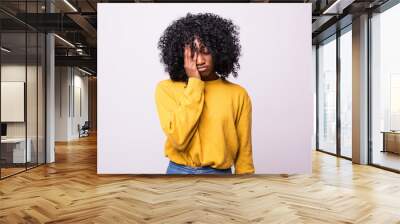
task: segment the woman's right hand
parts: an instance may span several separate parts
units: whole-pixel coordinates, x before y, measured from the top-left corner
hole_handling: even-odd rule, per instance
[[[188,78],[192,77],[201,79],[201,77],[199,72],[197,69],[197,52],[194,53],[193,58],[190,56],[192,55],[190,46],[189,45],[185,45],[184,52],[184,68]]]

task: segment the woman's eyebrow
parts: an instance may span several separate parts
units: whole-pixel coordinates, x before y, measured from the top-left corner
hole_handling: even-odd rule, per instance
[[[202,45],[200,45],[200,49],[208,49],[206,46]]]
[[[201,48],[202,51],[204,51],[208,52],[209,50],[209,48],[208,48],[204,46],[204,47]]]

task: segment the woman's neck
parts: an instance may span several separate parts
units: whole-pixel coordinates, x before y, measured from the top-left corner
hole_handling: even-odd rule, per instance
[[[214,72],[208,76],[204,77],[202,77],[200,78],[204,81],[211,81],[219,79],[219,76]]]

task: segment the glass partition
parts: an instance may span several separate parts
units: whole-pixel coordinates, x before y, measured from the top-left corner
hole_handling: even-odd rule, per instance
[[[0,148],[1,152],[1,162],[2,160],[1,172],[2,178],[26,170],[26,162],[31,162],[31,151],[27,149],[26,135],[27,131],[26,118],[26,84],[27,70],[26,61],[27,55],[26,40],[26,32],[4,33],[1,34],[1,45],[2,49],[1,56],[1,84],[0,88],[1,92],[1,102],[0,111],[2,135]]]
[[[37,165],[37,71],[37,59],[38,61],[37,43],[38,39],[36,30],[27,29],[27,109],[27,117],[29,117],[27,120],[27,140],[28,144],[27,149],[31,151],[31,156],[30,160],[27,164],[28,169],[33,167]],[[28,13],[37,13],[38,9],[36,8],[38,7],[37,2],[33,2],[27,1],[27,6],[25,11]],[[31,20],[37,20],[36,18]]]
[[[37,165],[45,163],[45,63],[46,56],[45,47],[46,42],[45,35],[28,24],[16,19],[15,17],[23,16],[25,12],[32,13],[44,13],[44,1],[0,1],[0,7],[15,10],[14,13],[8,14],[0,11],[0,45],[1,49],[0,60],[0,91],[1,95],[0,100],[1,142],[0,147],[0,177],[1,179],[37,166]]]
[[[27,150],[30,151],[30,159],[27,164],[27,168],[33,167],[37,165],[37,159],[38,155],[37,152],[38,146],[37,142],[38,126],[38,108],[38,104],[37,100],[38,96],[38,90],[37,86],[38,82],[38,51],[37,46],[38,36],[36,32],[28,32],[27,35],[27,84],[27,97],[26,101],[27,121]]]
[[[46,99],[45,95],[46,91],[45,90],[46,86],[45,81],[46,81],[45,74],[46,56],[45,47],[46,43],[45,34],[41,33],[38,33],[38,61],[37,68],[38,72],[37,77],[37,103],[38,101],[37,110],[37,126],[38,130],[37,137],[37,146],[38,148],[37,153],[38,153],[37,157],[37,161],[39,165],[44,164],[46,159],[45,150],[45,110],[45,99]]]

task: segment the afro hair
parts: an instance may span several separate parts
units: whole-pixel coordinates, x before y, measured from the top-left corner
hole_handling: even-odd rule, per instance
[[[226,79],[231,73],[236,79],[238,70],[240,69],[239,59],[241,52],[241,48],[239,38],[239,27],[234,24],[230,19],[226,19],[211,13],[203,13],[195,14],[187,13],[187,15],[172,22],[166,29],[160,38],[158,44],[158,48],[160,51],[160,61],[165,65],[165,71],[169,73],[170,79],[174,81],[187,81],[188,77],[184,69],[184,46],[188,44],[193,47],[193,43],[196,37],[210,51],[214,65],[214,70],[221,78]]]

